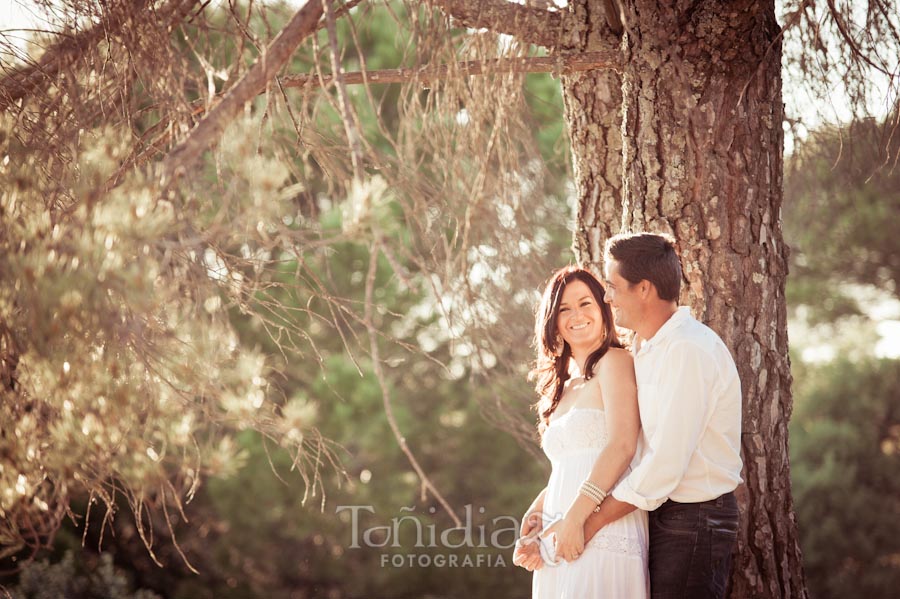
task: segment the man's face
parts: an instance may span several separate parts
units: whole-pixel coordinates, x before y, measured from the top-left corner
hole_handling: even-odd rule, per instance
[[[615,325],[634,330],[643,316],[643,303],[639,295],[638,285],[633,285],[619,274],[620,264],[615,260],[611,260],[606,263],[605,269],[606,287],[605,301],[612,307],[615,317]]]

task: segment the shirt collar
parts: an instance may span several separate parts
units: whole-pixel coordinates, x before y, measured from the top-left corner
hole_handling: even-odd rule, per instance
[[[685,322],[691,318],[691,312],[689,306],[680,306],[676,311],[657,331],[650,339],[642,341],[635,355],[639,355],[648,351],[653,347],[664,342],[669,337]]]

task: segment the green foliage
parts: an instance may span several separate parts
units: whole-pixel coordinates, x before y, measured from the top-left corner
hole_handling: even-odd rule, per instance
[[[382,564],[382,556],[415,554],[411,532],[399,548],[350,548],[352,524],[334,514],[339,505],[370,505],[376,514],[362,516],[362,527],[390,525],[391,518],[410,515],[400,509],[413,506],[424,527],[434,525],[439,532],[454,525],[432,498],[422,501],[419,482],[392,435],[384,414],[382,394],[366,354],[348,346],[327,322],[328,305],[319,298],[303,295],[279,297],[284,306],[308,305],[307,329],[321,363],[280,358],[271,340],[237,311],[232,315],[244,345],[257,344],[272,356],[280,396],[314,410],[317,428],[325,437],[340,441],[342,448],[336,451],[347,474],[330,474],[321,495],[310,497],[304,507],[305,487],[291,471],[291,457],[255,435],[243,436],[241,443],[248,456],[246,466],[231,476],[212,479],[189,509],[216,531],[200,541],[191,530],[181,533],[181,544],[198,548],[201,579],[173,574],[160,587],[179,597],[279,597],[308,596],[389,597],[458,596],[475,586],[485,598],[517,589],[526,594],[531,575],[511,565],[510,550],[430,549],[421,553],[466,555],[487,552],[494,567],[450,568],[394,567]],[[382,257],[378,262],[375,281],[379,305],[391,307],[376,314],[378,329],[394,333],[413,350],[384,339],[379,341],[385,359],[388,390],[398,425],[429,476],[457,510],[472,504],[477,527],[500,515],[517,518],[546,480],[546,466],[523,450],[511,436],[488,425],[480,411],[495,400],[492,390],[471,385],[469,367],[452,375],[443,364],[453,361],[453,345],[424,285],[409,286],[395,277],[392,266]],[[370,251],[360,243],[346,242],[334,244],[325,261],[311,252],[302,259],[318,278],[328,279],[336,296],[359,302]],[[517,389],[520,411],[531,401],[521,362],[519,371],[511,375],[497,367],[486,373],[499,390],[504,384]],[[348,212],[336,209],[320,214],[323,230],[341,230]],[[510,305],[498,328],[531,319],[526,307]],[[348,322],[341,329],[345,338],[354,339],[366,333],[360,323]],[[433,339],[426,354],[417,345],[423,335]],[[392,215],[375,211],[374,218],[380,223]],[[293,272],[293,265],[284,263],[284,273]],[[271,465],[284,481],[271,474]]]
[[[171,193],[161,190],[150,171],[124,178],[110,193],[102,191],[126,155],[154,139],[167,143],[159,125],[180,129],[192,102],[229,87],[283,20],[285,12],[256,5],[231,14],[211,8],[170,30],[177,61],[158,60],[174,77],[148,77],[139,53],[123,72],[139,73],[120,93],[136,111],[114,124],[82,94],[71,93],[88,121],[66,152],[74,164],[47,163],[37,148],[16,145],[23,129],[11,120],[3,121],[2,215],[0,277],[20,284],[0,290],[0,314],[17,349],[17,385],[1,409],[4,509],[30,514],[69,505],[77,516],[58,535],[56,549],[79,545],[89,513],[86,555],[96,547],[112,550],[144,586],[170,597],[435,596],[526,594],[531,575],[511,565],[511,549],[447,549],[458,555],[490,552],[494,568],[384,567],[384,551],[410,552],[413,547],[349,549],[351,526],[334,512],[337,505],[371,504],[376,511],[367,525],[386,524],[411,505],[424,525],[447,530],[453,523],[417,478],[387,423],[384,402],[390,400],[399,429],[430,478],[458,513],[471,504],[477,526],[499,516],[517,518],[546,480],[547,466],[535,449],[526,381],[534,291],[552,268],[570,260],[565,193],[565,148],[559,85],[550,76],[506,74],[421,85],[352,87],[349,94],[368,150],[363,181],[351,180],[334,87],[317,92],[270,89],[228,130],[202,167]],[[498,36],[479,33],[460,51],[443,20],[421,6],[414,18],[432,31],[397,26],[409,7],[363,4],[337,26],[345,67],[389,68],[495,56]],[[306,45],[295,53],[288,72],[328,71],[327,34],[317,33],[318,49]],[[379,382],[372,362],[369,317],[386,375]],[[106,508],[135,510],[137,518],[102,521]],[[201,574],[189,574],[179,555],[182,549]],[[54,577],[78,579],[79,573],[62,567]],[[105,81],[88,89],[118,89],[120,81]],[[76,67],[65,82],[83,84]],[[107,59],[119,65],[114,39]]]
[[[215,196],[162,194],[156,185],[138,175],[96,201],[92,191],[109,177],[123,151],[115,129],[84,131],[72,153],[81,159],[77,168],[47,176],[44,165],[18,145],[13,122],[4,117],[0,124],[0,152],[7,158],[0,172],[0,279],[13,283],[0,286],[0,329],[3,363],[15,367],[0,389],[0,490],[1,539],[7,556],[22,548],[24,531],[35,526],[39,535],[52,534],[70,497],[83,493],[98,498],[114,511],[119,493],[134,511],[155,498],[175,506],[192,495],[201,477],[236,466],[232,431],[254,427],[291,445],[288,433],[297,426],[279,417],[266,397],[267,356],[241,345],[221,305],[240,301],[258,280],[251,267],[242,272],[223,258],[220,249],[240,243],[251,252],[266,243],[270,231],[259,223],[281,223],[277,196],[288,173],[277,161],[247,155],[241,125],[232,128],[220,153],[220,166],[230,174],[231,192]]]
[[[352,523],[336,513],[338,506],[370,505],[375,513],[360,512],[360,529],[391,525],[391,519],[414,514],[425,531],[430,524],[439,532],[454,526],[434,501],[421,501],[418,484],[391,436],[380,410],[380,397],[369,392],[375,381],[337,375],[335,384],[351,392],[346,399],[320,409],[322,431],[328,433],[351,429],[350,455],[345,462],[351,480],[329,485],[322,512],[315,497],[313,509],[301,507],[302,487],[288,473],[289,463],[281,453],[271,456],[285,483],[279,482],[270,472],[266,454],[257,437],[245,439],[250,456],[247,466],[234,477],[212,481],[207,490],[198,497],[211,511],[209,520],[228,522],[228,530],[208,538],[210,560],[201,571],[202,584],[195,584],[190,576],[173,582],[171,589],[177,597],[289,597],[300,588],[309,597],[325,597],[329,591],[345,597],[491,596],[515,591],[526,594],[530,578],[526,572],[512,566],[510,549],[416,549],[413,524],[405,523],[399,548],[352,548]],[[472,503],[474,526],[485,525],[490,535],[492,518],[503,514],[518,518],[525,498],[534,497],[546,474],[536,462],[522,462],[523,451],[508,436],[488,428],[470,401],[453,393],[448,381],[442,389],[430,391],[429,400],[449,403],[436,411],[402,392],[396,399],[399,415],[409,442],[431,477],[457,509]],[[486,553],[495,564],[501,555],[506,566],[473,568],[395,567],[382,563],[382,556],[409,555],[458,555],[461,563],[466,554]],[[238,568],[242,574],[235,589],[228,589],[226,582]],[[357,379],[358,394],[342,385]],[[493,449],[487,459],[483,450],[488,438]],[[505,485],[496,485],[497,476],[503,476]],[[413,512],[400,512],[403,507],[415,507]]]
[[[550,167],[551,171],[558,179],[559,191],[568,179],[570,146],[562,116],[562,91],[559,81],[549,74],[540,73],[526,75],[525,84],[525,99],[535,122],[537,144],[543,159]]]
[[[900,213],[900,171],[892,164],[898,145],[889,138],[890,126],[864,120],[842,128],[826,128],[812,133],[789,160],[785,176],[784,230],[792,249],[787,294],[795,325],[812,325],[811,334],[841,357],[829,363],[805,363],[796,355],[792,361],[795,409],[790,425],[792,485],[806,573],[812,596],[820,599],[855,596],[878,598],[895,597],[900,580],[897,556],[900,552],[900,484],[896,475],[900,470],[900,412],[895,399],[900,395],[900,361],[873,358],[874,323],[864,313],[874,305],[898,294],[900,271],[898,237],[889,225]],[[802,348],[805,340],[792,330],[793,349]]]
[[[127,576],[119,569],[114,566],[112,557],[109,553],[99,556],[94,568],[88,568],[83,564],[77,564],[71,552],[67,552],[61,561],[52,564],[45,560],[25,564],[20,575],[19,584],[8,591],[13,599],[161,599],[159,595],[147,590],[132,591]]]
[[[861,596],[877,599],[895,597],[900,584],[900,570],[896,561],[900,550],[900,426],[900,407],[895,399],[900,395],[900,360],[866,360],[856,362],[843,359],[830,364],[795,368],[795,411],[790,430],[793,491],[807,576],[813,596],[820,599]]]
[[[889,224],[900,220],[900,169],[896,164],[900,142],[892,132],[893,124],[867,120],[842,128],[826,128],[812,133],[788,161],[785,179],[784,225],[786,238],[792,246],[790,287],[788,291],[794,306],[801,304],[809,307],[812,322],[833,321],[843,316],[860,313],[858,303],[853,294],[847,292],[846,282],[878,287],[896,295],[900,294],[900,238]]]

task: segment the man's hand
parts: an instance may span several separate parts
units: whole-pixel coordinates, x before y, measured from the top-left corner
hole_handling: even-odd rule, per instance
[[[613,497],[609,496],[601,503],[599,512],[590,514],[584,523],[583,527],[585,541],[589,542],[594,535],[602,528],[608,524],[634,511],[636,507],[632,505],[618,500]]]

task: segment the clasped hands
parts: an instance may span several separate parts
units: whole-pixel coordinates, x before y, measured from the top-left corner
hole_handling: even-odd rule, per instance
[[[553,566],[557,565],[560,558],[570,562],[576,560],[582,554],[585,544],[583,524],[569,514],[563,518],[558,517],[545,522],[545,518],[540,512],[532,512],[523,519],[520,535],[513,557],[513,563],[530,571],[538,570],[546,564]]]

